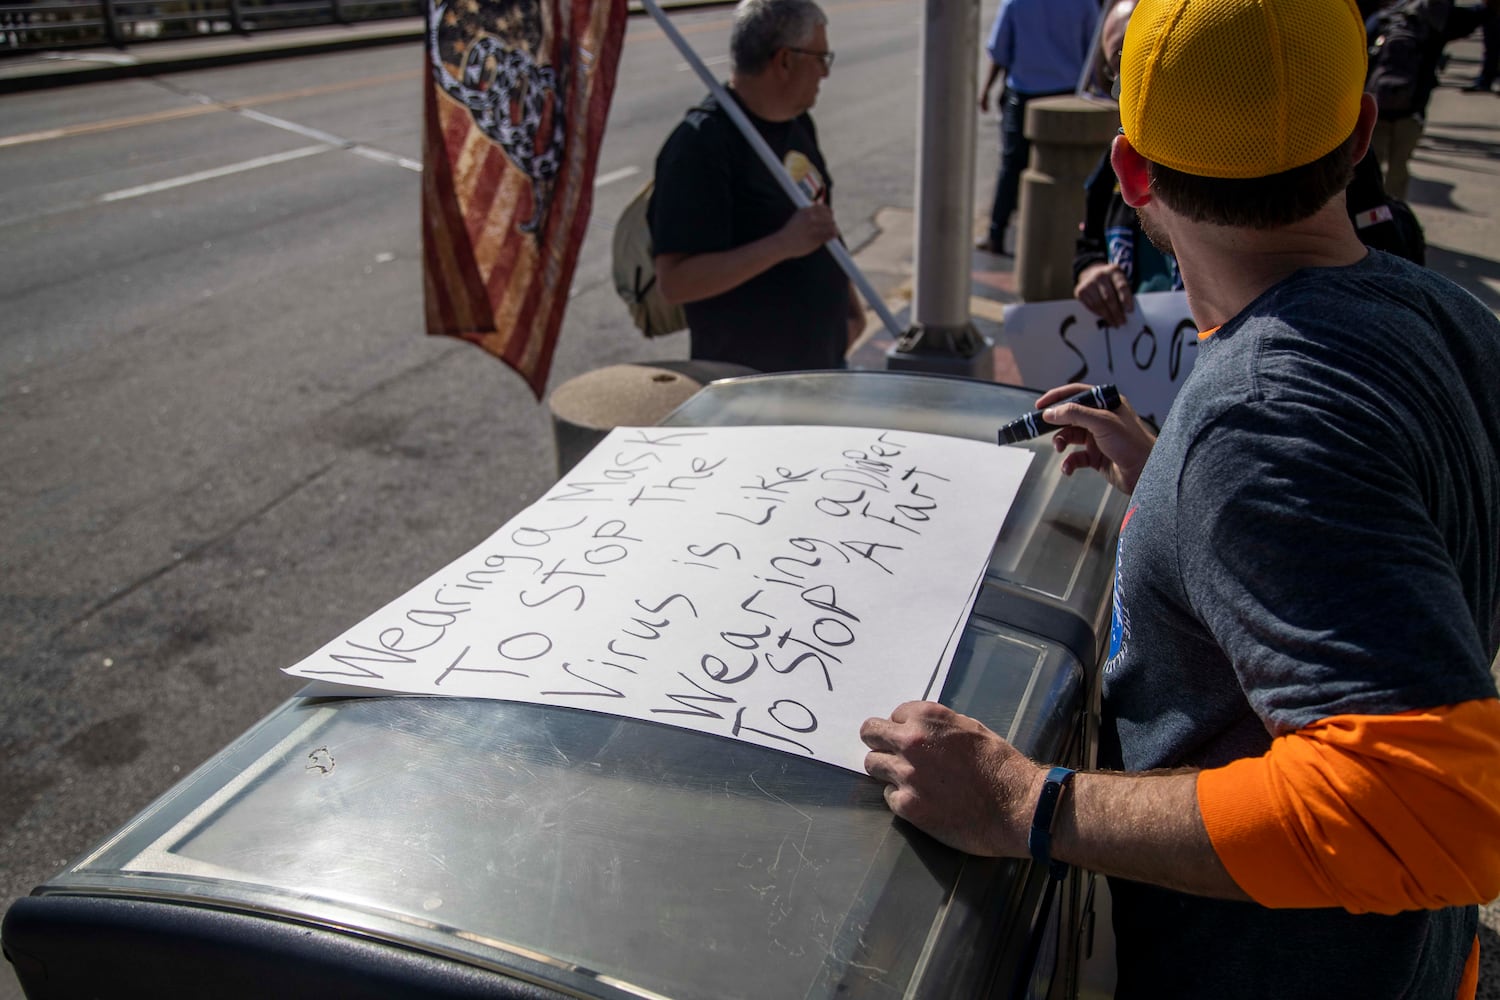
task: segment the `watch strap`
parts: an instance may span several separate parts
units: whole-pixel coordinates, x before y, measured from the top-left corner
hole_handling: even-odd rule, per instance
[[[1073,769],[1055,765],[1047,773],[1033,816],[1027,842],[1030,854],[1036,863],[1047,866],[1052,878],[1060,880],[1065,876],[1068,867],[1065,863],[1051,859],[1052,827],[1055,821],[1057,807],[1068,784],[1076,773]]]

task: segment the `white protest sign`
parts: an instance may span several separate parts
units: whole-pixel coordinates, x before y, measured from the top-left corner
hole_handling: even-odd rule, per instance
[[[1198,347],[1197,328],[1188,310],[1186,292],[1150,292],[1135,296],[1135,305],[1123,327],[1111,327],[1075,300],[1010,305],[1004,308],[1003,334],[1006,345],[1011,348],[1025,384],[1041,390],[1072,382],[1114,383],[1139,414],[1159,427],[1195,360]]]
[[[381,691],[490,698],[581,708],[719,734],[863,771],[859,724],[909,699],[937,699],[993,545],[1033,456],[1029,450],[913,432],[831,427],[617,428],[550,491],[474,549],[287,671],[302,678]]]

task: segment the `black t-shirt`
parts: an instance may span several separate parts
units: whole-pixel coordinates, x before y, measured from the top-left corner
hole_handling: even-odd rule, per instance
[[[688,112],[666,143],[656,160],[655,187],[649,212],[654,252],[697,254],[729,250],[767,236],[781,228],[796,208],[713,97]],[[820,248],[805,256],[784,261],[728,292],[684,306],[690,329],[692,358],[730,362],[769,372],[843,367],[847,333],[848,280],[827,250]],[[826,201],[833,185],[818,145],[813,121],[806,113],[788,122],[765,122],[746,110],[746,115],[782,162],[792,150],[808,158]]]

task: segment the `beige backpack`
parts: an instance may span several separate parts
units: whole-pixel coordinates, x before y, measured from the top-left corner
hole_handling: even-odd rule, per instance
[[[660,293],[654,268],[654,257],[648,218],[648,210],[654,182],[648,182],[626,206],[616,224],[612,246],[612,269],[617,293],[627,306],[638,329],[647,337],[663,336],[686,328],[687,322],[681,306],[668,303]]]

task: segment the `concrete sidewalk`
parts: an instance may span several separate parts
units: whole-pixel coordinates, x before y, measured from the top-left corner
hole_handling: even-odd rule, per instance
[[[277,30],[245,35],[224,33],[178,40],[145,42],[127,46],[28,52],[0,57],[0,94],[263,60],[351,49],[400,42],[415,42],[423,36],[422,18],[397,19]]]

